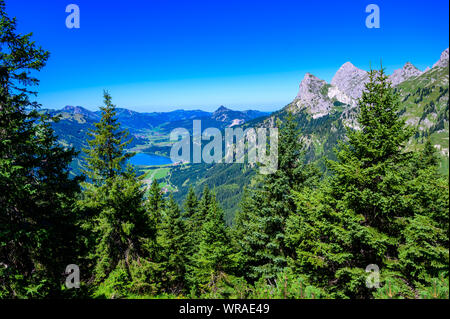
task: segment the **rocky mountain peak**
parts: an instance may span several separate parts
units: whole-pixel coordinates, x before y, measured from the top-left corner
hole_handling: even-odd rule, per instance
[[[395,86],[410,78],[418,76],[422,74],[422,72],[409,62],[407,62],[403,67],[403,68],[395,70],[393,74],[388,77],[391,81],[393,86]]]
[[[295,109],[294,108],[293,112],[304,109],[307,109],[308,113],[312,114],[314,118],[317,118],[328,114],[332,106],[331,102],[327,97],[322,91],[324,86],[328,85],[325,81],[318,78],[310,73],[306,73],[303,79],[300,84],[299,89],[294,105]]]
[[[66,105],[62,110],[62,111],[72,113],[82,113],[87,112],[87,110],[80,106],[76,106]]]
[[[212,115],[212,119],[223,122],[228,121],[230,120],[230,116],[232,116],[233,111],[221,105],[216,111],[214,111]]]
[[[299,87],[299,91],[297,95],[297,98],[305,98],[312,93],[317,94],[319,93],[321,87],[326,84],[326,81],[320,79],[310,73],[306,73],[302,81],[301,82]]]
[[[95,112],[93,112],[80,106],[75,106],[67,105],[60,111],[65,112],[71,114],[79,114],[88,117],[96,117],[96,116]]]
[[[227,108],[222,105],[213,113],[218,113],[230,111],[231,110]]]
[[[356,67],[350,62],[346,62],[341,66],[332,79],[331,84],[337,87],[340,91],[344,93],[351,98],[355,100],[360,97],[365,84],[368,80],[368,76],[367,72]]]
[[[433,65],[433,69],[435,67],[447,67],[449,64],[449,48],[446,48],[441,54],[440,59]]]

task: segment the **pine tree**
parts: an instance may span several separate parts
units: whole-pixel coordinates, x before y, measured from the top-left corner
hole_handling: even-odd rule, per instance
[[[103,286],[108,286],[110,281],[114,281],[118,273],[122,273],[120,282],[116,282],[115,286],[127,287],[127,292],[135,288],[139,281],[136,275],[136,267],[143,267],[142,263],[147,263],[152,255],[151,248],[153,248],[156,235],[147,214],[144,203],[144,191],[142,184],[136,176],[132,168],[128,166],[128,169],[119,175],[107,179],[103,185],[86,184],[83,193],[83,197],[78,204],[80,210],[89,213],[90,219],[85,223],[85,227],[92,235],[92,246],[90,258],[92,264],[93,282],[96,286],[100,285],[99,294]]]
[[[206,187],[199,205],[206,209],[206,217],[203,221],[201,228],[197,250],[192,259],[192,266],[188,275],[188,280],[195,291],[202,293],[206,293],[214,289],[215,285],[233,268],[232,252],[229,234],[225,223],[222,209],[218,205],[214,194],[211,194]]]
[[[116,107],[112,103],[111,95],[106,91],[104,91],[104,102],[105,106],[100,107],[102,114],[100,122],[94,124],[95,128],[87,134],[93,139],[88,140],[89,148],[83,150],[86,154],[85,160],[86,162],[86,168],[83,172],[96,183],[103,183],[107,178],[111,178],[120,174],[124,169],[127,160],[135,154],[125,152],[126,146],[130,144],[133,139],[125,140],[128,136],[129,132],[125,130],[120,130],[120,124],[117,119],[116,114]]]
[[[111,96],[105,91],[105,107],[102,107],[102,117],[91,132],[90,149],[86,150],[87,173],[93,183],[84,183],[82,197],[78,204],[78,209],[86,214],[86,221],[84,227],[87,232],[91,250],[89,259],[94,276],[92,282],[98,286],[95,295],[102,296],[106,294],[126,294],[134,290],[141,292],[155,291],[156,287],[149,278],[154,278],[158,266],[155,258],[156,224],[146,210],[144,186],[129,163],[126,167],[126,160],[131,157],[133,153],[126,153],[125,148],[131,141],[123,141],[128,136],[128,132],[120,129],[120,124],[116,118],[115,106],[111,102]],[[106,289],[112,285],[112,291]]]
[[[162,215],[162,211],[165,206],[165,201],[163,197],[162,189],[156,179],[154,179],[150,187],[148,195],[147,208],[148,213],[152,221],[152,225],[156,228],[158,228],[161,222]]]
[[[193,224],[193,220],[198,208],[198,199],[193,188],[191,187],[190,186],[188,193],[184,202],[184,213],[183,215],[185,219],[186,219],[190,229],[191,229],[191,231],[194,226]]]
[[[251,193],[249,189],[245,187],[240,204],[240,209],[235,218],[232,228],[232,237],[234,249],[236,253],[237,267],[237,275],[242,276],[248,281],[254,281],[258,278],[259,274],[253,271],[253,267],[258,266],[259,259],[257,255],[260,250],[264,247],[265,243],[262,239],[262,236],[256,236],[262,233],[261,225],[258,223],[257,214],[258,209],[262,206],[262,199],[260,191]]]
[[[424,144],[424,148],[422,152],[418,153],[419,154],[417,162],[417,168],[419,169],[423,169],[429,167],[436,167],[438,163],[438,159],[436,155],[435,156],[436,151],[429,138],[428,138]]]
[[[242,232],[246,235],[236,239],[239,246],[248,249],[243,254],[247,260],[244,272],[248,274],[249,279],[255,280],[259,278],[272,279],[287,266],[286,259],[289,253],[285,244],[285,224],[289,215],[295,211],[295,203],[293,198],[292,191],[302,188],[304,184],[311,180],[316,173],[312,166],[304,164],[304,155],[303,146],[294,116],[290,112],[281,126],[279,141],[278,160],[279,166],[277,171],[272,174],[260,177],[262,181],[262,186],[252,191],[252,195],[244,201],[240,217],[238,217],[242,231],[237,230],[237,234]]]
[[[161,248],[161,267],[163,270],[164,291],[168,293],[180,294],[184,290],[185,286],[184,278],[186,270],[186,264],[189,256],[188,246],[189,238],[187,234],[186,220],[183,217],[179,208],[172,195],[169,198],[158,234],[158,243]]]
[[[72,212],[73,201],[78,190],[78,180],[69,178],[68,166],[75,154],[73,149],[65,149],[59,146],[49,123],[51,119],[38,113],[39,104],[31,99],[38,93],[30,89],[39,85],[39,80],[32,75],[44,67],[50,55],[32,41],[31,34],[22,35],[16,32],[16,19],[9,18],[6,12],[4,0],[0,0],[0,298],[47,297],[61,296],[61,287],[65,279],[63,275],[67,264],[78,263],[79,242],[76,236],[78,231],[77,224],[78,216]]]
[[[199,203],[196,195],[194,189],[190,186],[188,193],[184,202],[184,210],[182,215],[185,222],[186,228],[187,246],[187,250],[190,257],[196,252],[196,248],[195,241],[197,237],[197,231],[195,221],[195,216],[197,212]]]
[[[191,223],[190,221],[191,227],[190,232],[193,246],[196,247],[199,245],[201,233],[201,230],[206,220],[210,210],[213,203],[213,197],[210,190],[206,185],[203,190],[202,195],[200,199],[196,205],[197,207],[193,213],[191,217]]]
[[[381,271],[383,285],[392,280],[404,297],[413,297],[418,278],[407,274],[406,267],[411,264],[407,257],[413,251],[420,253],[427,266],[420,269],[429,276],[434,275],[448,260],[448,241],[436,227],[440,223],[432,216],[436,206],[422,200],[433,193],[425,189],[412,168],[415,162],[413,154],[404,148],[412,134],[412,129],[406,127],[399,114],[398,101],[384,70],[369,72],[369,80],[358,103],[360,111],[358,118],[360,130],[348,130],[348,143],[341,142],[337,151],[337,161],[328,161],[328,165],[333,174],[329,181],[324,181],[318,191],[309,188],[296,192],[297,214],[291,216],[287,224],[288,236],[287,245],[295,250],[295,256],[290,264],[296,272],[306,275],[314,285],[324,288],[335,297],[370,297],[374,291],[366,287],[366,266],[376,264]],[[409,244],[418,241],[419,228],[429,237],[422,244],[433,247],[428,257]],[[449,216],[444,207],[448,207],[448,196],[442,194],[443,187],[439,187],[432,198],[440,198],[439,216]],[[418,201],[419,189],[423,198]],[[423,214],[432,218],[427,220]],[[428,267],[431,263],[437,267]]]

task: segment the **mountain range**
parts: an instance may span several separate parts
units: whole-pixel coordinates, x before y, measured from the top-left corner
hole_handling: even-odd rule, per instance
[[[329,125],[329,133],[341,131],[343,127],[359,128],[356,118],[357,112],[357,100],[361,97],[364,86],[368,79],[368,72],[358,68],[349,62],[345,62],[337,71],[330,83],[320,79],[310,73],[306,74],[300,84],[298,94],[292,102],[280,111],[264,120],[265,125],[274,125],[273,117],[281,116],[289,111],[304,119],[301,124],[305,130],[307,143],[315,144],[316,152],[320,151],[317,146],[327,142],[325,136],[314,130],[310,132],[309,128],[321,122],[322,127]],[[408,125],[413,126],[416,130],[415,140],[411,140],[411,144],[416,144],[418,138],[430,137],[442,156],[448,158],[449,154],[448,139],[448,110],[449,102],[448,98],[449,76],[449,48],[442,52],[439,59],[431,68],[421,71],[410,62],[406,62],[402,68],[395,71],[388,77],[400,99],[401,113]]]
[[[123,108],[116,108],[117,118],[123,128],[128,130],[133,137],[133,141],[130,146],[135,151],[140,151],[144,150],[151,153],[161,153],[165,155],[169,155],[169,146],[167,145],[168,136],[174,128],[182,127],[192,129],[192,120],[200,120],[202,123],[202,127],[215,127],[220,129],[242,124],[250,120],[269,115],[269,113],[253,110],[239,111],[231,110],[221,105],[215,112],[208,112],[200,110],[177,110],[169,112],[159,112],[143,113]],[[66,106],[60,110],[46,109],[42,109],[41,112],[60,119],[53,122],[52,126],[57,136],[60,143],[68,147],[73,147],[78,151],[87,146],[88,132],[94,127],[94,123],[100,120],[101,116],[101,111],[92,111],[80,106]],[[77,174],[80,163],[79,158],[72,167]]]
[[[355,67],[351,62],[347,62],[338,69],[330,84],[308,72],[300,83],[298,94],[293,101],[280,110],[264,118],[258,118],[244,123],[242,127],[274,126],[278,120],[283,121],[288,112],[293,112],[301,131],[301,136],[306,146],[306,161],[315,162],[321,169],[326,170],[324,158],[335,159],[334,150],[338,141],[345,140],[346,128],[360,129],[356,119],[358,111],[357,100],[361,95],[368,78],[368,72]],[[440,169],[443,174],[449,175],[449,50],[445,49],[432,68],[421,71],[408,62],[400,69],[393,72],[389,78],[399,99],[401,116],[405,119],[406,123],[416,130],[407,147],[411,149],[421,149],[426,139],[430,138],[440,158]],[[216,190],[218,198],[225,210],[227,221],[231,222],[242,194],[243,187],[250,184],[255,173],[254,169],[243,164],[232,164],[216,165],[196,164],[186,168],[175,168],[168,181],[179,191],[174,196],[179,199],[186,194],[189,185],[194,185],[199,193],[205,184]]]
[[[170,112],[142,113],[122,108],[117,108],[117,116],[123,127],[128,129],[134,137],[131,147],[133,151],[165,155],[169,154],[171,145],[168,141],[168,135],[172,129],[179,127],[192,129],[192,120],[197,119],[202,120],[202,128],[215,127],[221,129],[238,125],[244,127],[274,126],[278,119],[282,121],[289,111],[294,113],[301,130],[301,136],[306,146],[306,159],[325,169],[323,158],[334,158],[333,148],[337,145],[337,141],[345,139],[346,128],[360,129],[356,118],[358,111],[357,102],[369,77],[368,72],[358,68],[350,62],[346,62],[337,71],[329,83],[307,72],[299,86],[299,90],[293,101],[280,110],[270,114],[254,110],[242,111],[231,110],[223,106],[212,112],[197,110],[178,110]],[[448,175],[449,161],[449,51],[447,47],[431,68],[421,71],[410,62],[406,62],[403,67],[393,72],[389,78],[399,98],[401,113],[407,124],[415,128],[415,134],[409,143],[408,148],[413,149],[421,148],[426,138],[430,138],[441,159],[441,171]],[[175,198],[179,200],[185,196],[189,186],[193,186],[198,193],[206,185],[216,189],[217,197],[224,207],[228,222],[231,220],[241,196],[243,187],[250,184],[255,172],[249,165],[235,163],[222,165],[194,164],[171,168],[172,173],[163,177],[165,183],[172,186]],[[86,145],[87,132],[101,116],[101,111],[91,111],[79,106],[67,106],[60,110],[42,110],[53,116],[59,116],[61,120],[52,124],[62,144],[72,146],[79,150]],[[81,163],[79,159],[74,162],[73,169],[76,173]]]

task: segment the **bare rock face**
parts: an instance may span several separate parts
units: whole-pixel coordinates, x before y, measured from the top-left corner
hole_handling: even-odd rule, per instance
[[[368,76],[367,72],[355,67],[351,62],[347,62],[341,66],[332,79],[331,84],[336,87],[342,92],[349,97],[354,101],[360,98],[365,84],[368,80]]]
[[[347,95],[343,92],[339,90],[336,86],[331,85],[329,89],[328,90],[328,97],[329,99],[338,101],[342,103],[350,105],[354,104],[354,102],[352,98]]]
[[[324,91],[328,88],[326,81],[320,79],[310,73],[306,73],[300,85],[298,94],[294,102],[295,106],[293,112],[305,109],[314,117],[312,118],[317,118],[328,114],[332,106],[331,102],[328,98]]]
[[[388,77],[391,81],[393,86],[395,86],[410,78],[418,76],[422,74],[422,72],[409,62],[407,62],[403,67],[403,68],[395,70],[393,74]]]
[[[449,48],[447,48],[447,49],[443,51],[441,55],[439,60],[433,65],[433,68],[438,67],[447,67],[449,64]]]

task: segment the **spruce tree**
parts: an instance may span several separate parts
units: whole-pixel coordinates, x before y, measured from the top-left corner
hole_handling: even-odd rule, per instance
[[[84,226],[87,232],[91,250],[89,259],[94,276],[91,281],[98,286],[95,295],[100,296],[107,294],[126,294],[134,290],[143,291],[153,291],[157,288],[150,281],[151,273],[155,274],[157,266],[154,252],[156,237],[156,227],[154,222],[147,212],[145,202],[145,191],[141,181],[130,164],[125,166],[127,159],[134,154],[125,152],[125,147],[131,142],[123,140],[128,137],[128,132],[120,129],[120,125],[116,117],[115,107],[111,102],[111,96],[105,91],[105,107],[102,107],[102,117],[91,132],[90,148],[86,150],[87,173],[93,183],[84,183],[82,197],[78,204],[79,210],[85,213],[86,219]],[[106,288],[111,286],[115,287],[111,291]]]
[[[126,146],[130,144],[132,139],[126,140],[129,134],[127,130],[120,130],[120,124],[117,119],[116,112],[116,107],[112,103],[111,95],[106,91],[104,91],[104,106],[100,107],[102,114],[100,122],[94,124],[95,128],[87,134],[93,139],[88,140],[89,148],[82,149],[86,154],[85,160],[86,162],[86,167],[83,172],[92,180],[97,183],[103,183],[106,179],[119,175],[125,168],[127,160],[135,154],[125,152]]]
[[[75,153],[73,149],[65,149],[58,144],[50,123],[51,119],[37,112],[40,106],[32,97],[38,94],[34,90],[40,81],[33,76],[44,67],[50,54],[34,43],[31,34],[20,35],[16,30],[17,20],[7,16],[4,0],[0,0],[0,298],[49,297],[61,296],[65,269],[68,264],[78,263],[79,242],[76,236],[78,231],[77,224],[78,216],[71,210],[78,187],[78,180],[69,178],[68,167]]]
[[[300,140],[300,134],[294,117],[290,112],[282,124],[279,122],[280,129],[278,159],[279,166],[277,171],[272,174],[260,176],[262,186],[257,189],[252,190],[252,195],[244,201],[239,221],[241,230],[237,230],[236,234],[243,233],[241,238],[237,238],[237,242],[240,247],[247,249],[243,254],[247,260],[244,264],[245,272],[250,280],[257,280],[258,278],[273,279],[287,266],[286,257],[290,254],[285,244],[285,224],[289,215],[295,211],[295,203],[293,198],[292,191],[302,188],[304,184],[311,180],[316,173],[311,165],[305,165],[303,144]]]
[[[188,224],[189,229],[191,232],[194,226],[193,223],[193,220],[198,208],[198,199],[193,188],[191,187],[190,186],[188,193],[184,202],[184,210],[183,215],[186,220]]]
[[[380,268],[382,284],[393,284],[397,286],[403,297],[413,297],[420,280],[419,271],[408,273],[414,253],[420,254],[423,263],[421,267],[422,284],[426,282],[425,277],[435,276],[439,269],[448,262],[448,238],[439,230],[443,225],[441,217],[448,216],[448,196],[443,195],[444,188],[440,186],[436,190],[426,189],[416,171],[414,155],[405,148],[413,130],[406,126],[399,114],[398,100],[388,79],[383,70],[377,71],[372,70],[358,105],[359,109],[358,121],[360,130],[347,129],[348,143],[341,142],[336,152],[337,161],[328,161],[328,166],[333,174],[329,181],[324,181],[319,190],[307,188],[296,192],[297,214],[291,216],[287,224],[288,236],[286,242],[296,253],[290,264],[297,273],[306,275],[314,285],[324,288],[334,297],[366,298],[373,295],[374,290],[366,286],[366,267],[373,263]],[[411,245],[418,242],[421,233],[428,236],[419,245],[430,246],[429,255]],[[431,196],[440,200],[439,207],[423,200]],[[435,219],[434,210],[441,219]]]
[[[193,188],[190,187],[187,195],[183,205],[184,209],[182,216],[185,221],[186,230],[187,246],[187,250],[190,257],[196,252],[196,247],[195,241],[197,237],[197,231],[196,227],[195,218],[199,204],[198,199]],[[186,261],[190,263],[190,260]]]
[[[158,234],[158,243],[161,248],[161,267],[163,270],[163,284],[165,292],[169,293],[180,294],[185,288],[185,280],[186,264],[189,256],[188,246],[189,238],[187,235],[187,224],[181,213],[178,205],[171,195],[164,211],[165,213],[162,218],[162,222]]]
[[[148,192],[147,209],[149,216],[152,221],[152,225],[157,228],[161,225],[162,212],[165,206],[165,201],[163,197],[162,189],[155,178],[152,183]]]
[[[192,211],[193,213],[191,217],[190,227],[191,227],[190,231],[192,243],[194,247],[198,246],[200,241],[201,233],[202,228],[206,220],[210,210],[213,203],[213,195],[207,186],[205,186],[200,199],[196,205],[196,209]]]
[[[232,252],[229,234],[224,219],[223,211],[218,205],[214,194],[209,192],[210,191],[206,188],[200,201],[206,210],[206,217],[203,221],[200,232],[199,241],[197,248],[197,252],[192,257],[192,266],[188,275],[188,279],[194,291],[202,293],[206,293],[214,289],[216,285],[233,267]]]

